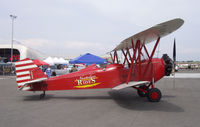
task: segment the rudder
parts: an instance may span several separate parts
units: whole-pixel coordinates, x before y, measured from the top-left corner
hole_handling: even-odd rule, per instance
[[[31,90],[31,86],[26,84],[30,84],[36,82],[43,81],[47,79],[47,77],[37,65],[35,64],[34,63],[31,59],[27,58],[16,62],[15,63],[16,77],[16,81],[18,85],[18,88],[21,90]]]

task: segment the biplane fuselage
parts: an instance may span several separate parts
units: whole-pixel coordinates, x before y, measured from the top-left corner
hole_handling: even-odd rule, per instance
[[[98,67],[94,64],[86,68],[79,71],[63,75],[50,78],[43,82],[37,83],[36,85],[32,85],[32,89],[29,90],[34,91],[46,91],[51,90],[49,91],[56,90],[72,90],[77,89],[75,90],[82,89],[95,89],[100,88],[98,89],[105,88],[112,88],[120,84],[122,84],[126,82],[129,70],[130,69],[125,67],[121,64],[110,64],[103,68],[99,67]],[[151,82],[153,77],[155,82],[162,78],[165,74],[165,67],[163,59],[152,59],[152,62],[147,65],[149,63],[146,61],[141,61],[141,71],[138,70],[138,69],[133,70],[130,81],[147,81]],[[138,67],[140,65],[135,65],[137,69]],[[44,85],[47,84],[46,86]]]

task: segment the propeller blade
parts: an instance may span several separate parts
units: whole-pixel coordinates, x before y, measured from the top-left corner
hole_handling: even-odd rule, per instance
[[[175,88],[175,75],[176,61],[176,41],[174,37],[174,41],[173,52],[173,61],[174,73],[174,77],[173,84],[173,88]]]
[[[174,41],[173,52],[173,60],[175,64],[176,61],[176,41],[174,37]]]

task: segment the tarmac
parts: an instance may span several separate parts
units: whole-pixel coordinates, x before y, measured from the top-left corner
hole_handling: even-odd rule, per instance
[[[17,85],[15,81],[15,77],[0,77],[0,127],[198,127],[200,124],[200,77],[196,76],[194,79],[191,73],[184,73],[184,78],[176,77],[175,79],[171,78],[164,78],[156,83],[156,87],[162,91],[162,98],[160,102],[156,103],[149,102],[146,98],[142,98],[138,96],[136,90],[132,88],[127,88],[119,91],[115,91],[110,89],[88,90],[64,91],[48,91],[45,99],[41,100],[39,98],[40,92],[32,93],[34,92],[18,91],[17,89]]]

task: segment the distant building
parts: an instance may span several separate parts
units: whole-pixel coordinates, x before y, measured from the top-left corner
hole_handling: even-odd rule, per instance
[[[38,59],[42,60],[43,58],[43,56],[38,52],[32,49],[20,44],[14,44],[13,47],[13,62],[23,59],[27,58],[34,59]],[[11,45],[9,44],[0,44],[0,58],[4,58],[3,61],[3,62],[8,63],[6,62],[11,62]]]

